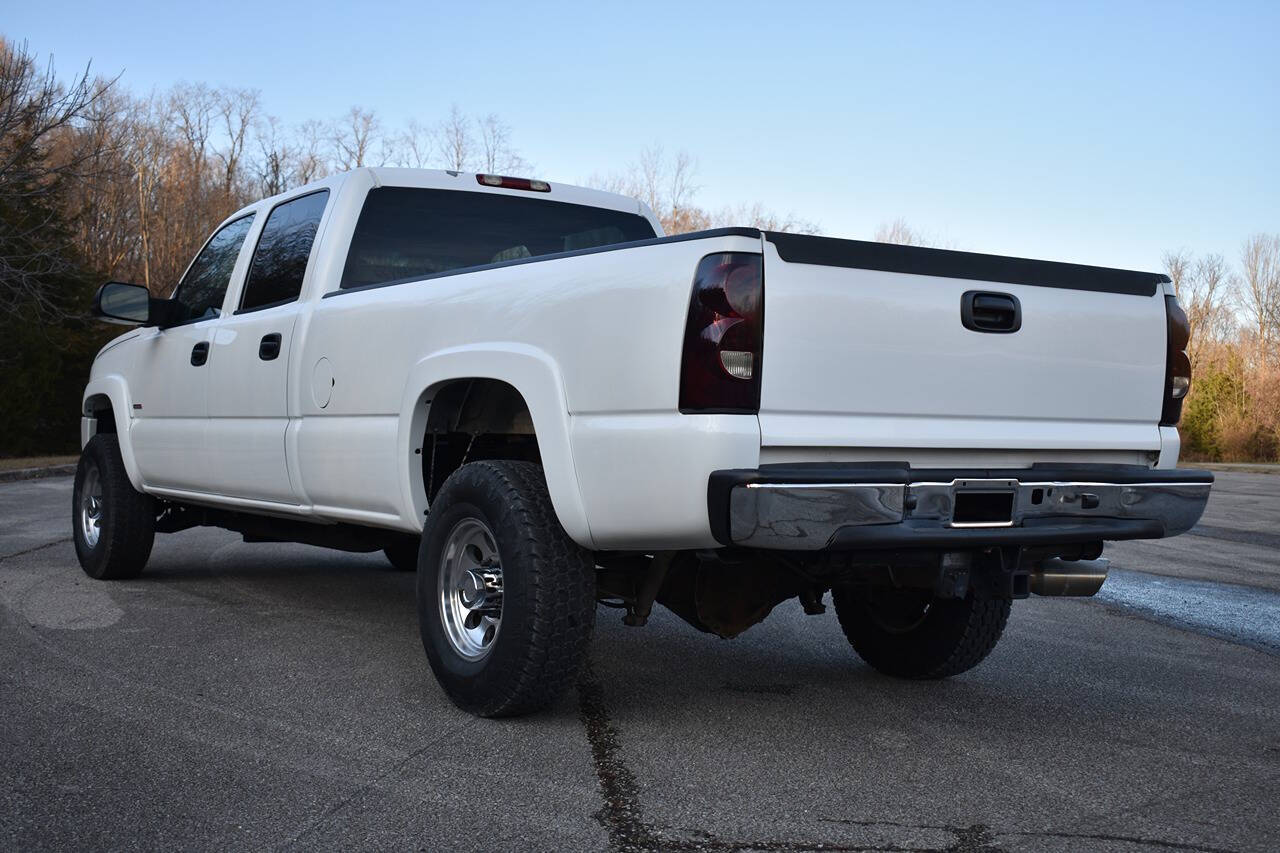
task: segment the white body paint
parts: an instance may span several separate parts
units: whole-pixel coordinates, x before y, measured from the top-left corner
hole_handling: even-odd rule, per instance
[[[375,186],[412,186],[507,194],[521,192],[480,186],[472,175],[397,169],[360,169],[246,208],[258,213],[237,262],[224,306],[236,305],[267,209],[322,186],[331,191],[297,302],[172,328],[134,330],[109,344],[96,358],[85,394],[86,415],[100,396],[112,402],[126,468],[135,487],[158,496],[263,513],[419,531],[427,507],[419,455],[433,390],[454,379],[491,377],[515,386],[529,406],[554,508],[569,535],[587,548],[650,550],[715,546],[707,515],[707,476],[719,468],[754,468],[763,462],[904,460],[916,465],[1025,467],[1035,462],[1086,461],[1174,467],[1178,448],[1176,429],[1158,426],[1165,359],[1164,292],[1142,297],[1021,285],[993,285],[1021,299],[1025,327],[1016,335],[978,335],[961,328],[956,311],[961,293],[982,285],[973,281],[786,263],[767,239],[731,234],[559,257],[335,295],[364,196]],[[677,410],[681,347],[694,267],[709,252],[763,252],[766,303],[760,415],[684,415]],[[657,224],[650,210],[630,198],[556,184],[548,199],[639,213]],[[271,362],[257,358],[258,341],[267,333],[282,334],[281,354]],[[191,368],[188,353],[199,340],[211,343],[207,365]]]

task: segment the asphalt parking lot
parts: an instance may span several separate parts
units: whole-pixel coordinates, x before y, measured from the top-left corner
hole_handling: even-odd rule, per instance
[[[69,539],[70,478],[0,484],[0,849],[177,848],[879,851],[1276,850],[1280,836],[1280,475],[1229,473],[1220,474],[1208,512],[1195,532],[1166,542],[1117,545],[1108,551],[1118,570],[1098,599],[1017,601],[1004,641],[980,668],[944,683],[903,683],[878,676],[852,655],[831,613],[810,618],[792,601],[737,641],[710,639],[663,612],[642,629],[625,628],[615,611],[600,610],[589,673],[555,712],[516,721],[481,721],[455,710],[435,685],[418,642],[411,576],[396,573],[377,555],[350,555],[299,546],[243,544],[235,534],[204,529],[158,538],[149,571],[136,581],[101,584],[81,575]]]

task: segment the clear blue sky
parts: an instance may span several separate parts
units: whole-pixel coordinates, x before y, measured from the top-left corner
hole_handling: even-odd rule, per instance
[[[454,101],[470,112],[499,114],[514,127],[516,148],[536,165],[537,177],[570,182],[618,168],[652,142],[688,151],[699,160],[700,203],[710,207],[753,201],[818,222],[828,235],[869,238],[879,223],[898,217],[963,249],[1152,269],[1169,247],[1222,252],[1234,265],[1242,239],[1256,231],[1280,231],[1280,2],[1008,3],[605,2],[318,3],[293,1],[120,3],[11,3],[0,21],[0,32],[54,58],[64,73],[89,60],[139,93],[183,80],[259,88],[267,110],[290,122],[338,116],[355,103],[374,109],[386,125],[437,120]]]

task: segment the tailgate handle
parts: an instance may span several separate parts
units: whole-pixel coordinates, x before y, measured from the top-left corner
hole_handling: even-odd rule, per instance
[[[963,326],[974,331],[988,333],[1010,333],[1018,331],[1021,325],[1021,311],[1019,299],[1009,294],[977,291],[968,291],[962,295],[961,316]]]

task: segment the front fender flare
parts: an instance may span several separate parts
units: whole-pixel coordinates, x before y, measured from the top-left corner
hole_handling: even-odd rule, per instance
[[[131,421],[131,398],[125,378],[117,374],[109,374],[93,378],[86,387],[82,396],[82,416],[91,415],[88,402],[92,397],[105,396],[110,400],[114,417],[118,441],[126,472],[134,490],[143,491],[143,486],[133,450],[129,429]]]
[[[461,379],[493,379],[512,385],[524,398],[532,418],[550,497],[558,518],[568,535],[581,546],[595,548],[580,490],[570,443],[570,419],[561,375],[553,359],[545,351],[520,343],[498,342],[445,349],[426,356],[411,368],[403,395],[398,434],[399,457],[411,462],[400,466],[400,486],[403,506],[410,508],[420,528],[427,509],[427,499],[421,478],[416,476],[412,462],[422,459],[414,452],[422,446],[430,403],[436,390],[448,382]]]

